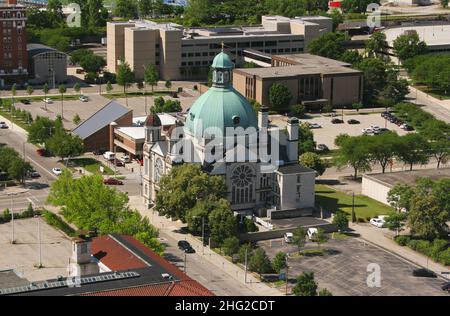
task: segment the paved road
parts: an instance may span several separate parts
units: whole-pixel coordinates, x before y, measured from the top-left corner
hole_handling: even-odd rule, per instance
[[[438,100],[421,91],[414,88],[415,87],[410,87],[410,92],[408,96],[411,100],[410,102],[422,105],[424,105],[423,109],[433,115],[438,119],[450,123],[450,100]]]

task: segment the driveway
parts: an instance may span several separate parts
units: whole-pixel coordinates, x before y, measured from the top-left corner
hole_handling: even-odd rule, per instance
[[[314,272],[316,282],[318,282],[319,288],[328,288],[334,295],[353,296],[426,296],[449,295],[440,289],[443,279],[417,278],[412,276],[412,271],[415,266],[391,253],[367,243],[361,239],[352,237],[346,238],[330,240],[321,247],[326,249],[326,254],[289,258],[289,276],[293,278],[305,271],[310,271]],[[267,253],[271,259],[280,251],[293,253],[297,251],[297,246],[283,244],[282,240],[273,240],[258,243]],[[367,272],[369,264],[376,264],[380,266],[381,287],[368,287],[366,280],[371,272]],[[308,242],[305,249],[317,249],[317,244]],[[280,290],[285,289],[281,285]]]

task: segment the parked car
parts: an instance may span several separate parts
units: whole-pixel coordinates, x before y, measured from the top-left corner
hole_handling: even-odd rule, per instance
[[[113,178],[108,178],[103,180],[103,183],[107,185],[123,185],[123,182],[117,179]]]
[[[9,128],[7,124],[4,122],[0,122],[0,129],[8,129]]]
[[[349,124],[360,124],[360,121],[359,121],[355,119],[350,119],[346,122]]]
[[[448,291],[450,294],[450,282],[447,282],[445,283],[441,286],[441,288],[443,291]]]
[[[364,135],[369,135],[374,133],[373,129],[371,128],[366,128],[362,129],[363,136]]]
[[[375,218],[371,218],[370,220],[370,224],[371,224],[376,227],[381,228],[383,228],[385,224],[385,220],[382,218],[377,217]]]
[[[293,233],[289,232],[286,232],[284,235],[284,241],[287,243],[291,243],[293,239]]]
[[[97,149],[99,150],[94,150],[93,153],[95,155],[102,155],[107,151],[104,149]]]
[[[328,152],[329,150],[328,146],[324,144],[319,144],[317,147],[317,151],[322,152]]]
[[[83,74],[85,72],[84,69],[78,68],[76,70],[77,75],[78,74]]]
[[[399,127],[402,129],[406,131],[413,131],[414,129],[413,127],[407,124],[403,124]]]
[[[52,104],[53,102],[51,98],[44,98],[43,101],[48,104]]]
[[[178,248],[186,253],[195,253],[195,251],[190,244],[190,243],[185,240],[180,240],[178,243]]]
[[[40,176],[40,175],[37,171],[33,170],[32,170],[28,172],[28,176],[31,178],[39,178]]]
[[[123,163],[127,163],[131,162],[131,160],[130,156],[126,155],[119,157],[119,160],[123,162]]]
[[[56,175],[58,176],[62,174],[62,169],[58,167],[54,167],[53,169],[52,167],[52,172]]]
[[[308,238],[311,240],[312,240],[314,235],[318,232],[318,229],[316,228],[308,228],[307,233]]]
[[[27,105],[31,104],[31,100],[29,99],[23,99],[22,98],[21,103]]]
[[[46,150],[42,148],[40,148],[36,150],[37,154],[40,156],[45,156],[46,152]]]
[[[388,118],[392,116],[392,113],[388,112],[382,112],[381,115],[381,117],[386,118]]]
[[[124,165],[125,164],[121,161],[117,159],[115,159],[114,158],[113,163],[116,167],[123,167]]]
[[[103,156],[106,160],[110,161],[115,159],[115,153],[109,151],[105,151],[107,152],[104,152]]]
[[[79,100],[82,102],[88,102],[89,100],[90,99],[86,96],[83,95],[79,97]]]
[[[341,124],[345,122],[341,119],[336,118],[331,120],[332,124]]]
[[[308,126],[310,129],[315,129],[323,127],[319,124],[317,123],[309,123]]]
[[[416,277],[422,277],[435,278],[438,276],[433,271],[423,268],[416,268],[418,269],[414,269],[412,274]]]

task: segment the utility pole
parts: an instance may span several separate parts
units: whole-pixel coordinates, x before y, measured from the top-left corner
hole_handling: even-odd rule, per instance
[[[352,221],[353,223],[353,218],[356,217],[355,214],[355,209],[354,211],[355,203],[355,194],[356,193],[352,192]]]
[[[287,262],[287,256],[286,258],[286,269],[285,282],[286,280],[285,285],[285,294],[287,297],[288,293],[288,282],[289,278],[288,273],[289,268]]]
[[[185,251],[184,253],[184,273],[186,274],[187,269],[186,265],[187,259],[187,255]]]
[[[37,218],[38,230],[38,237],[39,251],[39,255],[38,268],[42,268],[42,250],[41,235],[40,220],[40,216],[38,215],[35,217]]]
[[[202,216],[202,255],[204,255],[205,242],[204,227],[204,216]]]
[[[11,198],[11,222],[12,226],[11,237],[11,244],[13,244],[15,243],[15,239],[14,222],[14,203],[13,194],[10,194]]]
[[[244,282],[246,285],[247,281],[247,271],[248,267],[247,269],[248,261],[248,249],[246,249],[245,252],[245,269]]]

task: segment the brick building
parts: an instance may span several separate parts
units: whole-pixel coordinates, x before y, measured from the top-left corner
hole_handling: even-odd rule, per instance
[[[0,34],[2,34],[2,40],[0,43],[0,86],[24,82],[27,80],[28,72],[28,57],[27,52],[26,25],[26,9],[24,6],[17,4],[17,0],[7,0],[6,2],[0,5]]]

